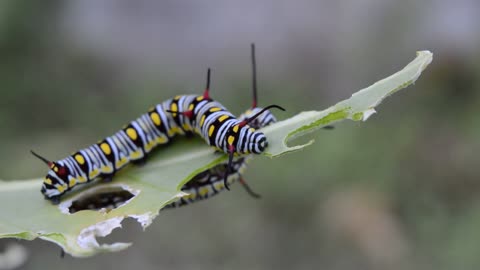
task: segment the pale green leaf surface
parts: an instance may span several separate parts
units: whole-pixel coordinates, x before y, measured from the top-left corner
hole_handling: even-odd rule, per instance
[[[179,191],[182,185],[198,173],[219,163],[225,161],[225,156],[217,153],[198,139],[178,139],[174,144],[154,152],[146,165],[142,167],[129,166],[118,173],[112,183],[92,183],[63,197],[60,205],[55,206],[44,200],[40,192],[42,179],[7,181],[0,181],[0,204],[3,208],[0,212],[0,238],[19,238],[29,240],[39,238],[59,244],[67,253],[77,257],[90,256],[100,252],[121,250],[129,246],[130,243],[98,244],[94,236],[106,236],[114,229],[121,226],[123,218],[133,217],[145,227],[149,225],[162,207],[185,194]],[[346,119],[365,120],[374,112],[374,107],[391,94],[413,83],[432,60],[432,54],[427,51],[417,52],[417,57],[402,70],[354,94],[349,98],[323,111],[314,111],[304,112],[286,120],[274,124],[263,130],[270,142],[265,155],[271,157],[301,149],[307,145],[287,146],[287,140],[301,136],[327,125]],[[128,190],[137,195],[120,207],[108,212],[87,210],[69,214],[67,208],[76,197],[115,187],[120,187]]]

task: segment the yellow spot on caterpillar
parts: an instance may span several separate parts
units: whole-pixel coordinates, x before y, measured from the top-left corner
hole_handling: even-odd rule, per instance
[[[131,153],[130,156],[131,159],[137,159],[142,157],[142,152],[138,150],[136,151]],[[123,160],[125,158],[122,158],[122,162]]]
[[[248,129],[252,132],[255,132],[255,129],[253,128]]]
[[[195,193],[191,193],[186,196],[184,197],[187,199],[195,200],[194,199],[196,198],[196,194]]]
[[[122,157],[118,163],[117,168],[123,167],[129,160],[125,157]],[[141,157],[142,156],[142,152],[140,151],[136,151],[137,154],[138,152],[138,157]]]
[[[180,128],[176,126],[175,127],[171,127],[171,128],[168,132],[168,133],[170,137],[176,134],[182,134],[182,132]]]
[[[45,184],[52,185],[52,182],[50,178],[45,178],[44,181]]]
[[[218,107],[214,107],[209,110],[211,112],[216,112],[221,110],[222,109]]]
[[[218,119],[219,122],[222,122],[228,118],[229,116],[225,114],[225,115],[220,116]]]
[[[207,187],[202,187],[201,189],[200,187],[199,194],[199,195],[203,197],[208,194],[209,191]]]
[[[78,181],[79,183],[83,183],[87,181],[87,179],[85,177],[81,176],[79,176]]]
[[[75,154],[75,159],[80,165],[84,165],[85,164],[85,160],[83,156],[81,154],[77,154],[76,156]]]
[[[202,127],[204,123],[206,116],[204,115],[202,115],[200,122],[200,126]]]
[[[178,100],[182,97],[179,95],[178,95],[174,97],[174,100]]]
[[[212,125],[209,127],[209,134],[208,132],[209,137],[211,137],[214,131],[215,127],[216,126]]]
[[[235,137],[231,135],[228,137],[228,143],[229,145],[233,145],[233,143],[235,139]]]
[[[177,112],[178,108],[176,103],[171,103],[170,110],[174,112]]]
[[[194,105],[192,104],[190,104],[188,110],[193,111],[194,109]]]
[[[200,101],[204,99],[204,97],[203,96],[199,96],[195,99],[198,101]]]
[[[160,126],[161,122],[161,121],[160,117],[158,113],[154,112],[153,114],[152,112],[150,116],[153,122],[156,126]]]
[[[75,178],[71,178],[69,182],[69,187],[73,187],[76,183],[76,182]]]
[[[103,173],[107,174],[113,172],[113,167],[109,166],[102,166],[100,169],[102,172]]]
[[[159,137],[155,140],[157,140],[157,143],[162,144],[166,143],[168,140],[166,137]]]
[[[156,141],[152,141],[148,142],[145,146],[145,150],[148,152],[150,152],[152,148],[156,145]]]
[[[100,147],[104,153],[104,154],[109,155],[111,154],[111,149],[108,143],[105,142],[101,144]]]
[[[93,169],[95,170],[90,171],[89,176],[90,179],[92,179],[98,176],[99,175],[99,171],[97,169]]]
[[[237,125],[236,124],[233,128],[233,132],[237,133],[239,129],[239,126]]]
[[[186,123],[183,124],[183,129],[187,131],[190,131],[191,129],[190,125]]]
[[[127,132],[128,137],[134,141],[136,140],[138,136],[137,137],[137,133],[135,129],[133,128],[129,128],[126,130],[126,134]]]
[[[54,166],[53,167],[54,172],[58,173],[57,172],[59,171],[58,167]]]
[[[58,184],[57,189],[60,193],[63,193],[64,192],[66,188],[63,186],[59,185]]]
[[[224,184],[223,181],[218,181],[215,183],[214,184],[215,189],[220,190],[224,188]]]

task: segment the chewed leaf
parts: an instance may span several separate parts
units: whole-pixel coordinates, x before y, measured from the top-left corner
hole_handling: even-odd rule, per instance
[[[422,72],[432,60],[432,53],[428,51],[419,51],[415,59],[400,71],[372,85],[353,94],[349,99],[342,101],[331,107],[322,111],[315,111],[303,112],[293,117],[275,124],[267,127],[263,130],[269,139],[270,147],[266,150],[265,155],[272,157],[300,149],[312,143],[312,141],[304,145],[291,146],[287,146],[287,142],[292,139],[314,131],[323,127],[345,119],[350,119],[356,121],[366,121],[372,114],[376,113],[374,108],[385,98],[399,90],[408,86],[416,81]]]
[[[56,243],[73,256],[80,257],[89,256],[102,252],[111,252],[127,248],[131,244],[125,243],[99,244],[95,238],[108,235],[116,228],[120,227],[123,220],[128,217],[136,219],[144,228],[150,225],[161,209],[170,202],[187,195],[179,190],[186,182],[198,173],[225,161],[225,155],[216,153],[200,139],[179,139],[167,147],[161,147],[151,155],[147,164],[143,167],[129,166],[117,173],[113,182],[107,183],[94,182],[67,194],[58,206],[44,200],[40,190],[42,179],[7,181],[0,181],[0,203],[3,207],[0,213],[0,238],[17,238],[29,240],[39,238]],[[323,111],[315,111],[303,112],[289,119],[273,124],[263,130],[269,141],[269,146],[266,150],[265,155],[273,157],[300,149],[308,145],[287,146],[288,141],[325,126],[346,119],[365,121],[375,112],[374,108],[387,96],[413,83],[432,60],[432,54],[427,51],[417,53],[417,58],[400,71],[356,93],[349,98]]]

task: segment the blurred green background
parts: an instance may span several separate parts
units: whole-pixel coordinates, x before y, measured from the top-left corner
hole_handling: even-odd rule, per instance
[[[134,221],[128,221],[105,242],[117,240],[135,242],[127,251],[83,259],[59,258],[59,247],[44,241],[22,242],[30,255],[23,269],[273,269],[480,269],[480,120],[480,31],[479,2],[471,0],[449,1],[396,1],[392,0],[288,1],[128,1],[19,1],[0,1],[0,179],[25,179],[43,176],[47,170],[28,151],[34,149],[51,159],[57,159],[113,133],[125,123],[145,112],[148,107],[177,94],[199,93],[203,90],[206,67],[213,68],[212,95],[237,115],[251,105],[249,43],[256,42],[261,105],[276,103],[288,108],[287,113],[277,113],[280,120],[303,110],[323,109],[403,67],[414,57],[416,50],[428,49],[434,53],[434,61],[415,85],[386,100],[367,123],[343,122],[333,131],[322,131],[314,135],[317,143],[301,152],[272,160],[257,158],[250,165],[245,177],[256,191],[264,195],[261,200],[253,200],[236,184],[232,190],[209,200],[178,210],[163,212],[144,233]],[[13,241],[1,239],[0,246]]]

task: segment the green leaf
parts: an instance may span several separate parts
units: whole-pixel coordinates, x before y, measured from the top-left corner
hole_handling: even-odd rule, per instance
[[[118,251],[129,247],[129,243],[98,244],[95,237],[109,235],[113,229],[121,226],[121,222],[128,217],[135,218],[145,229],[157,215],[160,209],[167,204],[186,194],[180,191],[183,184],[200,172],[225,161],[225,155],[216,153],[198,138],[189,140],[182,138],[171,145],[154,152],[146,165],[142,167],[129,166],[118,173],[113,182],[89,184],[63,197],[61,204],[56,206],[44,200],[40,192],[42,179],[6,181],[0,181],[0,203],[3,207],[0,213],[0,238],[19,238],[29,240],[39,238],[56,243],[68,253],[77,257],[91,256],[100,252]],[[263,130],[269,141],[269,146],[264,154],[271,157],[298,150],[312,143],[312,141],[304,145],[288,146],[287,142],[292,139],[301,136],[325,126],[346,119],[366,121],[371,114],[375,112],[374,108],[387,96],[413,83],[432,60],[432,54],[427,51],[417,52],[417,57],[402,70],[354,94],[349,98],[325,110],[304,112],[286,120],[273,124]],[[87,210],[70,214],[68,209],[73,202],[91,193],[127,190],[135,196],[119,207],[110,211],[104,209],[99,211]]]
[[[342,120],[349,119],[356,121],[366,121],[372,114],[376,112],[374,108],[385,98],[399,90],[406,87],[415,82],[422,72],[432,60],[432,53],[428,51],[419,51],[415,59],[400,71],[384,79],[377,82],[372,85],[353,94],[349,99],[342,101],[331,107],[322,111],[313,111],[303,112],[293,117],[262,129],[269,141],[269,146],[266,150],[265,155],[273,157],[289,152],[298,150],[312,143],[312,141],[304,145],[299,145],[290,147],[286,144],[290,140],[314,131],[318,129]]]

